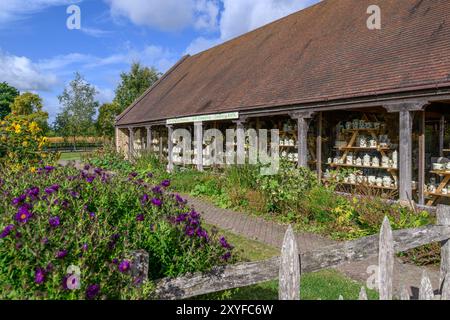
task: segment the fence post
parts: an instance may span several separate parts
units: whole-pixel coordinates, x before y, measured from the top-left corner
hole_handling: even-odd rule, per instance
[[[359,294],[359,299],[357,300],[368,300],[367,292],[366,291],[365,287],[361,287],[361,290]]]
[[[408,289],[407,290],[406,286],[403,286],[401,292],[400,296],[400,300],[409,300],[411,299],[410,296]]]
[[[139,250],[132,252],[131,274],[135,285],[139,286],[144,282],[148,280],[149,260],[149,254],[144,250]]]
[[[446,276],[450,274],[450,240],[445,241],[441,242],[441,253],[440,276],[440,280],[439,284],[440,286],[440,290],[442,291],[444,283]],[[440,205],[437,208],[437,224],[444,226],[450,226],[450,206]]]
[[[300,300],[300,257],[294,232],[291,225],[290,225],[287,230],[284,238],[280,260],[279,279],[279,300]]]
[[[441,300],[450,300],[450,277],[447,275],[449,275],[448,273],[444,280],[444,282],[442,286],[441,295]]]
[[[434,298],[434,294],[431,282],[426,271],[424,269],[422,276],[421,283],[419,291],[419,300],[433,300]]]
[[[379,242],[379,290],[380,300],[392,300],[393,292],[393,283],[394,261],[394,244],[392,231],[388,217],[385,217],[381,228]]]

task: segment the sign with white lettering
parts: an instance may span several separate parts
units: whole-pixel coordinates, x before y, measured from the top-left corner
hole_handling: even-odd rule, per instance
[[[167,120],[167,124],[169,125],[178,124],[190,123],[201,122],[216,121],[223,120],[234,120],[239,118],[239,112],[232,112],[230,113],[213,114],[209,115],[195,116],[187,117],[172,119]]]

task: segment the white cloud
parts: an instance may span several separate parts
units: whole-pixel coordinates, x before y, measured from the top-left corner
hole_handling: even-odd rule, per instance
[[[0,82],[6,81],[8,83],[21,91],[49,91],[58,81],[58,80],[55,74],[43,71],[39,66],[28,58],[13,55],[0,51]]]
[[[319,2],[320,0],[239,0],[221,0],[223,4],[223,10],[220,15],[219,28],[220,37],[208,39],[203,37],[199,37],[192,42],[186,50],[186,53],[194,54],[209,48],[219,43],[226,41],[250,31],[283,17],[300,10],[312,4]]]
[[[68,5],[81,2],[83,0],[0,0],[0,26],[25,18],[29,15],[39,12],[48,8],[54,6]]]
[[[111,103],[113,100],[115,96],[114,90],[110,88],[100,88],[96,86],[97,93],[96,98],[100,103],[100,104],[107,103]]]
[[[178,31],[193,26],[199,29],[213,29],[217,27],[217,19],[219,12],[219,0],[120,0],[105,0],[110,6],[111,15],[116,19],[125,18],[137,25],[151,27],[160,29],[164,31]]]
[[[83,27],[82,26],[81,31],[84,33],[90,36],[98,38],[108,36],[112,34],[112,31],[109,31],[95,28]]]

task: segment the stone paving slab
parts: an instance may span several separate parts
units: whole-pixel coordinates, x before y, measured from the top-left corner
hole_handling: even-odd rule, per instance
[[[281,248],[284,236],[287,229],[287,225],[283,225],[247,214],[226,209],[219,208],[204,200],[186,195],[183,195],[196,210],[202,213],[202,216],[207,223],[231,232],[272,246],[277,248]],[[396,259],[395,263],[394,280],[394,294],[399,295],[404,285],[408,289],[413,299],[418,297],[418,291],[423,270],[427,271],[435,290],[438,290],[439,276],[439,267],[420,267],[413,265],[403,263],[400,259]],[[374,257],[361,261],[347,263],[334,268],[352,279],[365,283],[371,275],[367,270],[369,266],[378,264],[378,258]],[[305,252],[325,247],[338,242],[315,234],[301,232],[303,233],[296,233],[296,236],[300,252]]]

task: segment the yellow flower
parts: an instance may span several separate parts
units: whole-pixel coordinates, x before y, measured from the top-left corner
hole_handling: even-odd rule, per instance
[[[31,173],[35,173],[36,172],[36,168],[35,167],[31,167],[30,170]]]
[[[27,147],[28,146],[28,142],[27,141],[23,141],[22,144],[23,147]]]
[[[16,134],[20,134],[21,132],[21,125],[19,124],[13,124],[13,130],[14,130]]]
[[[31,122],[29,126],[29,128],[30,132],[34,134],[40,131],[40,129],[37,123],[35,122]]]

